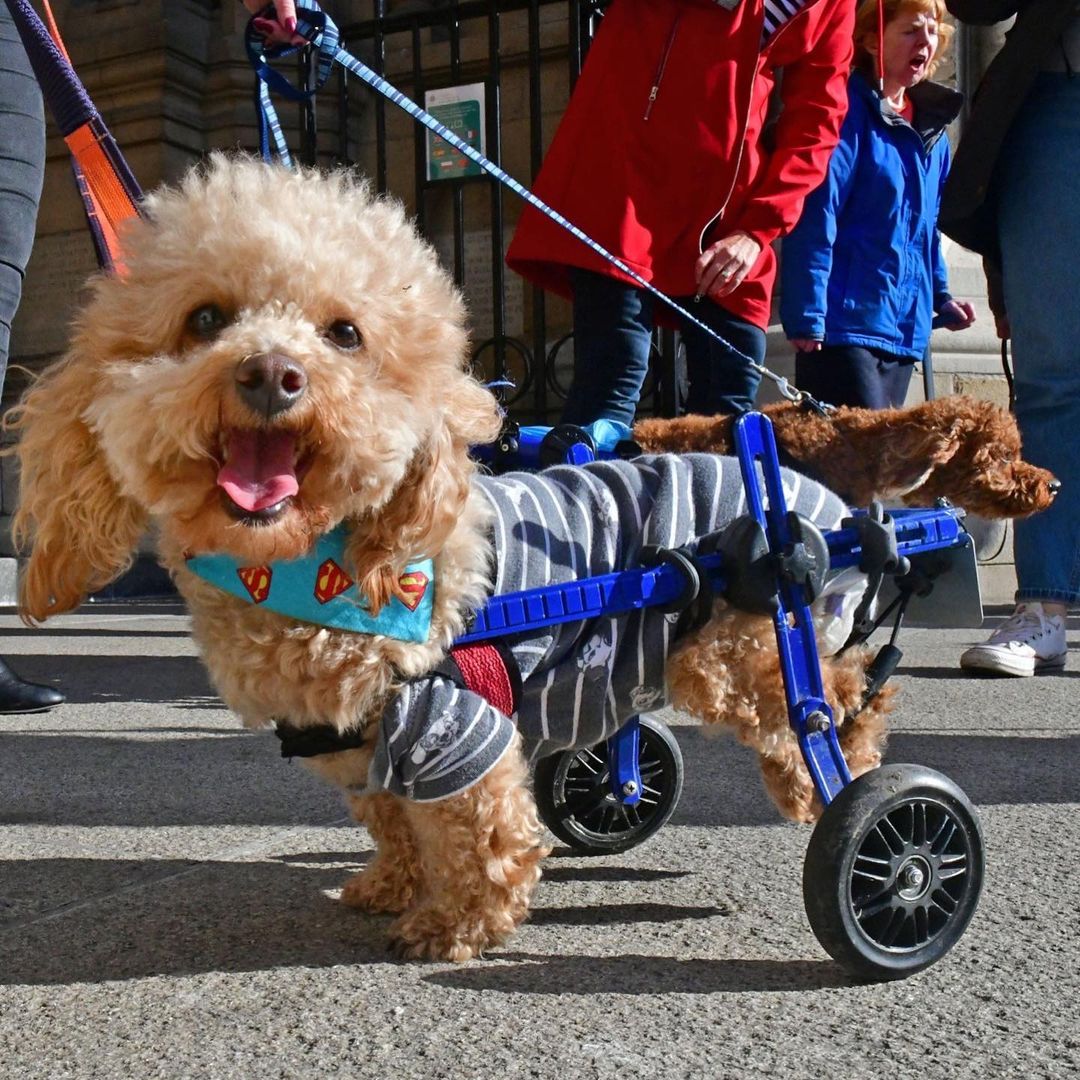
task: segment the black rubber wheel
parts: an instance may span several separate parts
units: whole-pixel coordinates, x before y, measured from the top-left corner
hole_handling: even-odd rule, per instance
[[[805,907],[815,935],[826,951],[858,977],[876,980],[898,979],[926,968],[941,958],[961,937],[976,909],[984,877],[984,848],[978,816],[963,791],[947,777],[931,769],[914,765],[889,765],[862,775],[845,787],[824,812],[811,837],[804,864],[803,889]]]
[[[540,817],[555,836],[582,854],[614,854],[633,848],[657,832],[674,813],[683,787],[683,760],[677,740],[665,723],[645,714],[639,718],[640,730],[638,762],[643,788],[638,804],[627,806],[616,800],[610,789],[607,742],[585,749],[558,753],[540,761],[534,770],[534,792]]]

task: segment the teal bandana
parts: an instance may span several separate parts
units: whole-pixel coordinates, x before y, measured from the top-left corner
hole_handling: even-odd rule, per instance
[[[409,642],[426,643],[429,634],[434,595],[434,567],[431,559],[409,563],[399,580],[407,601],[394,597],[374,616],[368,612],[366,600],[359,596],[355,582],[345,570],[344,546],[348,530],[342,525],[320,538],[312,552],[298,559],[255,566],[243,566],[232,556],[216,553],[188,557],[187,568],[212,585],[247,602],[305,622],[357,633],[382,635]]]

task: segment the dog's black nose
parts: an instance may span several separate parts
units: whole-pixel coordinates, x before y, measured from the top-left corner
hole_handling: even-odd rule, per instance
[[[1056,496],[1060,490],[1062,485],[1060,481],[1056,479],[1048,482],[1047,487],[1051,494]]]
[[[307,377],[304,368],[295,360],[277,353],[260,353],[247,356],[236,369],[235,380],[239,395],[254,411],[263,416],[269,417],[287,410],[296,404],[304,395],[307,385]]]

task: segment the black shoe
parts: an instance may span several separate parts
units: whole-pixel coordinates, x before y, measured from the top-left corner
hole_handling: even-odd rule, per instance
[[[0,714],[14,714],[40,712],[45,711],[65,701],[65,696],[54,688],[25,681],[13,672],[0,657]]]

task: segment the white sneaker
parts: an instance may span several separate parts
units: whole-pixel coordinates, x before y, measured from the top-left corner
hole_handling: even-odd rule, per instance
[[[997,629],[985,643],[973,646],[964,652],[960,659],[960,668],[1014,676],[1032,676],[1036,671],[1064,668],[1067,652],[1065,618],[1061,615],[1047,617],[1040,602],[1029,602],[1018,606],[1016,612]]]

